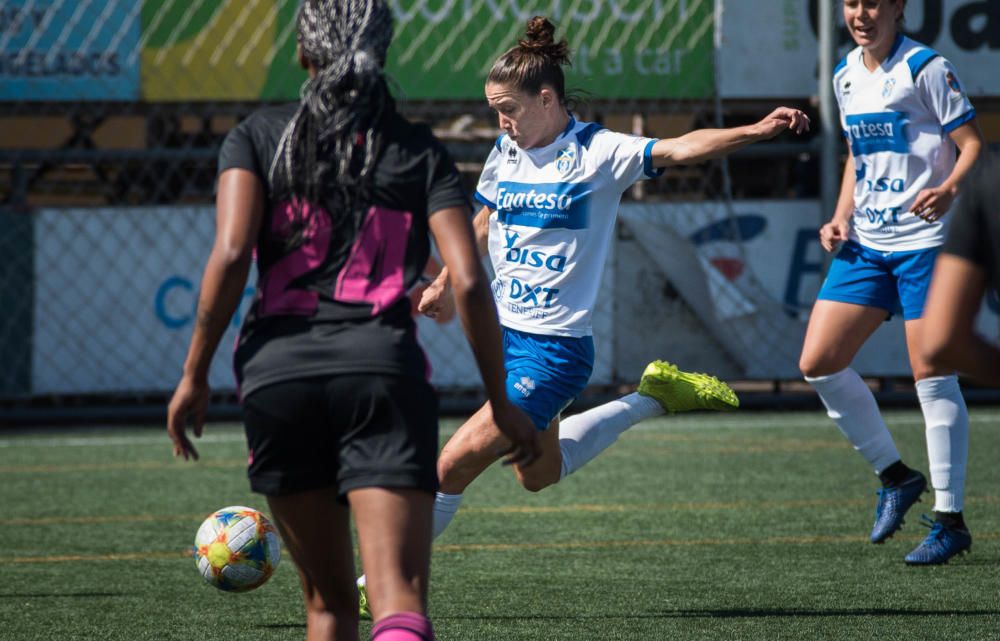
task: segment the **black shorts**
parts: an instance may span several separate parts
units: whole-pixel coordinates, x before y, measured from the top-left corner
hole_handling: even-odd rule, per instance
[[[281,495],[331,487],[335,487],[342,500],[349,490],[366,487],[412,488],[434,492],[438,487],[436,465],[438,441],[437,395],[428,382],[416,378],[375,374],[347,374],[295,380],[268,385],[251,393],[243,400],[245,430],[249,448],[248,476],[253,491],[266,495]]]

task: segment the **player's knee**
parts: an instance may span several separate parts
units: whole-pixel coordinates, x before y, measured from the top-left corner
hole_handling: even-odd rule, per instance
[[[838,367],[831,358],[826,358],[812,354],[804,353],[800,356],[799,365],[799,369],[803,376],[809,378],[829,375],[843,369],[846,365]]]
[[[800,358],[798,366],[800,371],[804,377],[811,377],[820,376],[819,371],[818,362],[810,356],[803,354]]]

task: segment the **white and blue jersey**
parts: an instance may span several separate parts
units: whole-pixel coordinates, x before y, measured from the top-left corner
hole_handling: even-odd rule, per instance
[[[545,147],[522,149],[506,135],[499,137],[486,162],[477,189],[476,198],[492,210],[489,223],[489,252],[495,274],[493,289],[502,326],[534,334],[575,337],[592,335],[591,319],[622,193],[640,179],[663,173],[652,166],[651,148],[657,139],[632,136],[609,131],[596,124],[572,120],[556,140]]]
[[[910,209],[920,190],[942,184],[952,171],[956,160],[956,145],[947,137],[950,132],[973,119],[976,113],[959,82],[955,68],[936,52],[900,34],[889,56],[874,72],[864,66],[862,47],[854,48],[834,70],[834,87],[841,114],[841,123],[853,157],[856,171],[855,204],[851,238],[864,246],[881,251],[907,251],[940,246],[944,240],[948,215],[930,223],[912,214]]]

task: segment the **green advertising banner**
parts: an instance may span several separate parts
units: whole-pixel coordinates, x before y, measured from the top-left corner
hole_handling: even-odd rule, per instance
[[[573,65],[568,74],[568,86],[599,99],[705,98],[712,95],[714,86],[713,55],[714,1],[705,0],[390,0],[396,19],[396,36],[390,51],[388,69],[406,98],[419,100],[482,99],[484,77],[495,59],[522,37],[525,24],[532,15],[546,15],[558,26],[557,37],[567,37],[573,52]],[[295,62],[295,14],[299,0],[145,0],[142,7],[141,96],[149,101],[214,100],[283,100],[296,98],[304,75]]]

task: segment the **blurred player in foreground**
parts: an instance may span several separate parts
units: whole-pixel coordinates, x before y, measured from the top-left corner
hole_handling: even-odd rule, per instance
[[[643,419],[677,411],[735,408],[739,402],[730,388],[709,375],[685,373],[660,360],[647,366],[637,392],[560,422],[559,415],[587,385],[595,359],[591,319],[622,193],[635,182],[662,174],[664,166],[699,163],[790,129],[800,133],[808,128],[808,118],[800,111],[781,107],[756,124],[739,128],[695,131],[673,140],[657,140],[612,132],[595,123],[578,122],[567,109],[563,66],[570,63],[568,42],[554,40],[555,27],[543,16],[530,19],[523,39],[495,62],[485,82],[487,104],[497,113],[502,133],[487,159],[475,196],[484,205],[473,222],[480,251],[489,254],[496,276],[492,284],[504,335],[508,395],[531,417],[542,438],[542,458],[530,467],[513,465],[518,480],[528,491],[539,491],[574,472],[615,442],[622,432]],[[435,499],[434,536],[441,535],[457,511],[465,488],[497,459],[510,442],[495,425],[495,412],[488,402],[458,430],[441,451],[438,470],[442,486]],[[427,291],[420,310],[433,316],[446,282],[447,269]]]
[[[985,293],[989,290],[995,295],[1000,288],[1000,156],[994,155],[979,163],[958,204],[947,237],[937,260],[928,297],[922,346],[925,358],[936,367],[957,370],[985,384],[1000,388],[1000,354],[995,335],[991,343],[975,331],[974,323]]]
[[[198,457],[184,430],[190,420],[196,437],[201,434],[209,393],[207,378],[211,358],[237,304],[256,249],[259,278],[256,297],[242,328],[235,358],[250,456],[248,473],[252,489],[267,496],[269,507],[298,569],[306,605],[309,641],[358,640],[358,611],[350,522],[353,511],[362,559],[372,578],[369,595],[375,618],[371,639],[382,641],[431,641],[435,636],[425,615],[438,438],[436,396],[426,379],[427,361],[417,342],[407,294],[427,263],[432,232],[450,276],[458,310],[479,365],[496,421],[509,446],[509,461],[528,466],[539,454],[539,439],[529,419],[506,398],[500,332],[487,278],[476,252],[466,196],[452,161],[427,127],[412,125],[397,114],[382,71],[392,35],[391,9],[382,0],[305,0],[297,17],[299,60],[311,75],[298,104],[257,110],[227,136],[220,155],[216,240],[203,277],[196,324],[183,376],[169,406],[168,430],[176,456]]]
[[[903,463],[869,388],[849,365],[859,349],[888,316],[901,306],[912,372],[925,422],[931,482],[935,490],[936,525],[926,540],[904,558],[908,564],[940,564],[972,545],[962,514],[968,443],[968,414],[954,371],[925,361],[921,347],[924,305],[934,263],[951,216],[946,216],[962,181],[975,162],[983,146],[974,111],[951,64],[935,52],[898,32],[907,0],[843,0],[846,25],[857,45],[834,71],[834,83],[845,137],[850,147],[836,211],[819,232],[823,249],[837,252],[811,314],[800,361],[801,371],[817,392],[834,421],[882,481],[870,541],[881,544],[901,527],[905,513],[927,488],[925,475]]]

